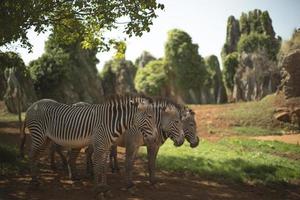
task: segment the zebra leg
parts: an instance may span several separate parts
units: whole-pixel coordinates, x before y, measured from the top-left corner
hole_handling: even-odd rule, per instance
[[[30,160],[30,165],[31,175],[32,179],[30,184],[34,187],[39,185],[38,176],[38,171],[37,162],[39,158],[41,152],[46,148],[50,141],[50,139],[45,136],[41,136],[38,132],[37,134],[32,134],[32,142],[30,154],[29,158]]]
[[[50,144],[50,148],[49,152],[50,162],[51,169],[54,171],[56,170],[55,155],[56,147],[55,143],[51,141]]]
[[[92,145],[89,145],[87,149],[85,150],[86,156],[86,173],[88,177],[93,177],[93,160],[92,162],[93,149]]]
[[[117,154],[117,145],[115,144],[111,147],[110,156],[110,165],[112,173],[116,172],[115,171],[119,172],[120,170],[118,165]]]
[[[158,152],[159,149],[159,145],[153,144],[151,145],[147,145],[147,149],[148,163],[149,176],[149,180],[152,185],[155,185],[157,182],[155,176],[155,167],[156,159]]]
[[[110,189],[110,188],[107,184],[107,179],[106,175],[107,169],[107,159],[109,154],[109,150],[110,148],[97,147],[96,148],[94,144],[93,162],[94,160],[94,176],[95,188],[95,192],[97,196],[97,198],[102,198],[109,193]]]
[[[68,168],[69,178],[72,180],[79,180],[79,177],[77,173],[76,165],[76,161],[79,154],[80,153],[80,149],[70,149],[72,150],[68,151]]]
[[[134,193],[134,184],[132,180],[132,176],[133,166],[136,154],[138,150],[138,148],[137,146],[132,144],[128,144],[126,147],[125,167],[125,171],[126,185],[127,189],[132,193]]]
[[[62,150],[62,146],[56,144],[56,149],[55,149],[58,154],[60,157],[62,161],[63,165],[63,169],[66,169],[67,171],[68,167],[68,163],[66,157],[63,155]]]
[[[55,142],[51,142],[50,149],[50,156],[49,154],[50,158],[51,168],[52,170],[56,170],[57,168],[56,169],[55,157],[55,153],[59,153],[58,154],[60,157],[62,161],[63,165],[63,169],[68,169],[68,164],[66,159],[62,152],[62,146],[59,145],[54,143]]]

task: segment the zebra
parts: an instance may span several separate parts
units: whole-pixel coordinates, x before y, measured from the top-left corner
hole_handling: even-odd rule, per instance
[[[36,162],[40,153],[51,140],[60,145],[71,148],[80,148],[92,144],[94,152],[93,156],[94,166],[94,175],[95,192],[102,196],[111,190],[107,184],[106,175],[106,160],[111,146],[122,134],[126,130],[134,126],[141,132],[145,141],[150,142],[157,136],[157,129],[154,122],[155,118],[152,108],[152,99],[148,97],[140,95],[125,95],[123,96],[114,96],[102,103],[93,105],[76,107],[47,100],[41,100],[31,105],[27,111],[23,129],[20,151],[22,156],[24,150],[25,134],[25,127],[27,127],[31,135],[32,141],[30,157],[32,184],[38,184]]]
[[[126,134],[128,135],[124,134],[125,140],[119,142],[115,145],[112,146],[111,155],[114,157],[110,158],[111,163],[110,166],[113,167],[118,168],[117,155],[117,145],[119,146],[126,147],[126,159],[125,164],[127,188],[130,192],[134,192],[134,185],[132,181],[132,171],[134,159],[139,147],[145,144],[143,144],[139,135],[134,134],[130,131]],[[180,109],[182,125],[183,125],[184,135],[185,139],[190,143],[190,147],[193,148],[197,147],[199,144],[199,138],[197,134],[195,115],[194,111],[186,107],[176,108]],[[169,134],[165,131],[164,127],[161,126],[158,130],[159,135],[155,143],[147,144],[146,143],[147,151],[148,162],[149,180],[152,186],[157,183],[155,176],[155,165],[156,159],[160,146],[162,146],[168,138]],[[161,118],[164,118],[163,114]],[[113,172],[115,169],[112,169]]]
[[[55,153],[57,153],[60,157],[62,161],[64,170],[65,169],[67,169],[69,178],[72,180],[79,180],[79,178],[77,174],[76,165],[76,159],[80,152],[81,148],[77,149],[69,149],[67,153],[67,158],[62,154],[63,147],[51,141],[49,154],[50,160],[50,165],[52,170],[56,170],[55,159]],[[82,106],[91,105],[90,103],[84,102],[78,102],[74,104],[71,105],[74,106]]]
[[[149,179],[151,184],[155,185],[155,162],[158,151],[160,146],[169,138],[174,141],[174,146],[180,146],[183,144],[185,137],[182,120],[186,120],[190,117],[184,108],[184,107],[174,102],[167,99],[159,98],[155,98],[153,104],[153,110],[156,116],[156,125],[158,128],[158,134],[156,139],[154,143],[150,143],[146,144],[141,137],[137,133],[138,129],[133,127],[133,128],[129,130],[119,138],[115,145],[112,146],[111,155],[114,155],[111,159],[111,166],[118,167],[117,158],[116,160],[117,150],[117,146],[126,147],[125,167],[126,175],[126,187],[130,192],[134,188],[134,184],[132,180],[132,176],[133,164],[136,154],[140,146],[145,145],[147,146],[148,153],[148,157]],[[89,169],[91,165],[91,159],[87,164]],[[92,154],[92,151],[88,149],[88,153]],[[91,155],[87,155],[87,159],[91,158]],[[91,171],[87,172],[91,174]]]
[[[197,147],[199,144],[199,138],[197,134],[197,127],[195,117],[195,112],[187,107],[184,107],[183,111],[182,109],[182,116],[183,114],[182,120],[184,132],[185,138],[190,144],[190,147],[193,148]]]
[[[156,122],[157,126],[163,126],[166,131],[170,133],[171,138],[173,138],[174,144],[176,146],[180,146],[184,141],[184,134],[182,126],[180,122],[181,121],[178,110],[179,110],[179,105],[165,99],[164,100],[160,98],[156,98],[154,102],[153,110],[156,115]],[[118,169],[118,163],[116,158],[117,154],[117,150],[113,144],[109,158],[110,156],[110,165],[113,172]],[[86,164],[87,170],[86,169],[88,175],[92,176],[92,161],[91,156],[93,152],[92,148],[90,147],[86,150],[87,156]],[[133,138],[135,134],[139,134],[138,129],[133,127],[130,131]],[[142,137],[137,136],[138,139],[137,143],[141,143],[145,144]],[[71,163],[76,163],[76,156],[71,159]],[[72,155],[79,155],[75,152],[70,155]],[[61,151],[58,147],[55,151]],[[118,139],[121,141],[124,139]],[[120,146],[126,146],[124,144]],[[124,136],[120,137],[123,138]]]

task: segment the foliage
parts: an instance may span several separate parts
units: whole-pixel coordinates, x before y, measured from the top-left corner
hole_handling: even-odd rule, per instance
[[[118,41],[114,42],[114,47],[116,51],[115,55],[114,56],[115,59],[125,59],[126,47],[127,49],[126,43],[123,41]]]
[[[71,43],[78,40],[78,36],[83,39],[82,43],[83,47],[92,48],[96,46],[101,47],[106,47],[110,43],[104,41],[103,33],[121,26],[122,25],[126,34],[130,36],[134,35],[141,36],[143,31],[149,31],[153,21],[157,16],[156,10],[160,10],[164,9],[164,5],[156,2],[155,0],[146,1],[142,0],[136,1],[119,1],[115,0],[107,1],[86,1],[76,0],[66,1],[60,0],[56,1],[48,0],[39,1],[27,0],[19,0],[15,1],[7,0],[2,0],[0,4],[0,46],[8,44],[15,41],[20,40],[23,45],[30,48],[31,46],[28,41],[27,34],[28,29],[33,26],[36,32],[40,33],[51,27],[65,29],[62,31],[55,30],[59,33],[64,33],[59,38],[67,38]],[[83,27],[78,34],[73,34],[72,28],[74,28],[73,23],[73,19],[78,20]]]
[[[186,144],[178,148],[174,148],[173,144],[169,141],[161,147],[158,157],[157,162],[158,167],[164,170],[177,171],[196,174],[201,176],[219,180],[224,180],[230,182],[240,182],[256,184],[273,184],[290,183],[295,180],[299,180],[300,176],[299,166],[300,164],[299,160],[293,158],[293,155],[299,155],[299,148],[295,145],[285,144],[278,142],[259,141],[244,139],[227,138],[216,142],[211,142],[203,140],[198,148],[192,149]]]
[[[225,85],[228,89],[232,91],[233,90],[234,82],[234,76],[238,67],[239,63],[238,59],[238,55],[237,51],[226,56],[224,60],[223,70],[223,74]]]
[[[211,87],[215,87],[218,81],[219,75],[221,74],[220,67],[218,59],[215,55],[208,56],[205,60],[207,75],[207,79],[205,81],[207,86]]]
[[[50,46],[54,45],[51,37],[50,37],[46,44],[45,53],[40,57],[36,60],[30,62],[29,66],[30,72],[34,81],[35,89],[39,95],[45,91],[49,91],[52,87],[57,87],[62,79],[66,79],[70,73],[71,67],[68,63],[70,58],[70,56],[65,50],[58,46]]]
[[[49,36],[48,41],[46,41],[44,54],[39,58],[29,64],[30,71],[34,81],[34,85],[39,97],[42,98],[51,98],[66,103],[73,103],[77,101],[86,101],[92,103],[99,102],[103,97],[101,82],[97,74],[96,64],[98,63],[98,59],[96,58],[97,48],[87,49],[83,49],[81,45],[83,39],[75,41],[62,41],[60,30],[54,28],[54,32]],[[80,27],[75,25],[74,30]]]
[[[240,21],[236,20],[234,16],[229,16],[227,22],[226,40],[224,45],[223,46],[221,54],[223,58],[230,53],[237,51],[237,44],[240,37],[240,33],[239,22]]]
[[[240,21],[240,26],[241,34],[245,34],[247,35],[251,33],[255,33],[264,34],[269,36],[272,38],[276,37],[275,36],[275,33],[272,26],[272,21],[269,15],[268,11],[262,11],[258,9],[254,9],[253,11],[249,11],[246,15],[246,13],[242,13],[242,14],[239,21]]]
[[[139,68],[137,72],[137,74],[135,78],[135,85],[138,92],[141,92],[150,95],[155,96],[159,95],[163,87],[165,86],[167,78],[165,67],[165,62],[162,60],[153,60],[148,63],[144,68]]]
[[[139,67],[137,68],[144,67],[151,61],[154,60],[156,60],[156,58],[148,52],[147,51],[143,51],[141,55],[135,60],[135,66]]]
[[[294,30],[294,32],[290,40],[283,42],[282,47],[281,45],[280,54],[282,55],[286,54],[291,51],[293,50],[300,49],[300,29],[296,30]]]
[[[169,78],[175,81],[176,88],[182,91],[187,92],[192,89],[199,91],[203,85],[204,81],[206,77],[205,64],[203,59],[198,53],[198,45],[192,43],[191,37],[185,32],[178,29],[174,29],[168,32],[168,37],[167,41],[165,45],[165,58],[167,65],[168,69],[167,73]]]
[[[3,78],[4,78],[6,72],[5,72],[6,70],[14,67],[18,73],[23,75],[25,77],[30,77],[30,74],[28,70],[27,70],[23,61],[19,54],[18,54],[14,52],[0,52],[0,77]]]
[[[270,59],[275,60],[280,47],[280,41],[274,40],[271,36],[263,34],[259,34],[254,32],[247,35],[242,35],[238,43],[238,52],[241,53],[241,52],[252,53],[256,51],[261,49],[267,51],[268,55]]]

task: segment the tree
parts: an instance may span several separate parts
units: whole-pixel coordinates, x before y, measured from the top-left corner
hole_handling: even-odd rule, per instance
[[[256,33],[254,32],[247,35],[242,35],[238,43],[238,52],[241,53],[243,52],[248,53],[252,53],[259,50],[265,50],[268,54],[269,58],[272,60],[276,60],[277,52],[278,54],[281,42],[275,39],[268,35]]]
[[[234,81],[234,76],[239,65],[238,57],[238,53],[234,52],[236,53],[232,53],[226,56],[224,62],[223,76],[224,78],[225,84],[228,90],[231,92],[233,91]]]
[[[163,95],[163,91],[165,86],[166,86],[167,81],[167,77],[165,67],[165,62],[162,60],[153,60],[148,63],[144,68],[138,68],[138,70],[135,79],[135,86],[138,92],[141,92],[152,96]]]
[[[150,61],[155,60],[157,59],[147,51],[143,51],[141,55],[135,60],[135,65],[139,68],[141,67],[142,68],[146,66]]]
[[[198,45],[192,43],[191,37],[185,32],[181,30],[175,29],[168,32],[168,37],[167,41],[165,45],[165,58],[167,66],[167,73],[172,85],[175,87],[174,92],[178,93],[182,97],[185,102],[194,102],[199,101],[199,97],[202,85],[206,77],[205,64],[203,59],[198,53]]]
[[[98,59],[96,58],[97,50],[96,48],[88,49],[83,49],[81,45],[83,38],[78,38],[78,40],[67,44],[60,39],[60,34],[55,31],[59,29],[54,28],[54,32],[49,37],[45,47],[45,53],[40,57],[29,64],[30,73],[34,81],[34,86],[38,94],[39,98],[51,98],[64,103],[74,103],[80,101],[84,101],[92,103],[100,103],[103,99],[103,91],[101,81],[97,74],[96,64],[98,63]],[[79,26],[74,27],[78,28]]]
[[[211,99],[210,100],[208,103],[224,103],[227,101],[227,97],[223,81],[222,77],[222,73],[220,67],[220,65],[218,59],[215,55],[208,56],[205,60],[207,72],[207,78],[205,81],[205,85],[209,91]]]
[[[28,31],[32,26],[37,33],[43,32],[50,27],[59,27],[66,30],[62,31],[68,40],[77,41],[77,37],[83,37],[82,45],[86,48],[95,47],[108,47],[109,41],[104,37],[103,33],[122,26],[126,34],[130,36],[134,35],[141,36],[144,31],[149,31],[153,21],[157,16],[156,9],[164,9],[164,5],[156,2],[155,0],[143,1],[145,0],[131,1],[120,1],[116,0],[104,1],[59,0],[55,1],[49,0],[43,0],[39,1],[31,0],[18,0],[14,1],[8,0],[2,0],[0,3],[0,47],[19,40],[23,46],[31,48],[27,35]],[[69,33],[74,27],[72,23],[74,18],[81,23],[84,28],[77,34]]]

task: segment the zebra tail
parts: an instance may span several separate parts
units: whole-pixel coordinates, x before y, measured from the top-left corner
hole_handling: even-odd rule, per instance
[[[24,148],[26,140],[25,127],[26,129],[26,117],[24,121],[22,124],[22,129],[20,135],[21,142],[20,145],[20,154],[21,158],[24,158]]]

